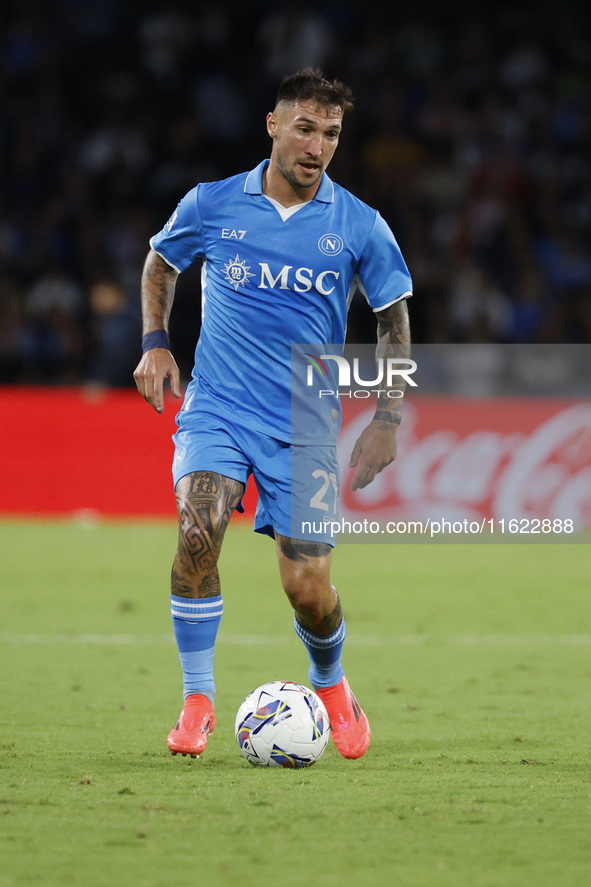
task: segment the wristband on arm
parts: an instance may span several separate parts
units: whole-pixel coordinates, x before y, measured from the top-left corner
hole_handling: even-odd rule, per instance
[[[170,343],[168,333],[164,329],[160,330],[156,330],[143,336],[142,343],[142,354],[149,350],[157,348],[163,348],[170,351]]]
[[[401,416],[384,410],[377,410],[374,416],[373,415],[373,420],[385,421],[394,426],[400,425],[401,420]]]

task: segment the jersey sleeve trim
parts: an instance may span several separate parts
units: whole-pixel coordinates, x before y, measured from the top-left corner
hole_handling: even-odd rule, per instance
[[[374,210],[374,218],[356,269],[356,275],[358,279],[358,287],[374,312],[383,310],[401,299],[407,298],[412,295],[412,280],[392,231],[378,212]]]
[[[385,304],[378,307],[372,308],[374,313],[380,311],[384,310],[399,301],[412,297],[413,293],[412,291],[408,291],[393,299]]]
[[[149,242],[150,246],[158,256],[164,260],[169,266],[175,270],[177,274],[181,274],[182,272],[175,264],[160,251],[154,248],[152,244],[153,236]]]

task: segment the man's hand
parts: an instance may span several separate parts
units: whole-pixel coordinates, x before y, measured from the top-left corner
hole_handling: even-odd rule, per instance
[[[359,465],[352,482],[351,487],[352,491],[363,488],[372,482],[377,474],[395,459],[397,451],[396,436],[397,426],[374,419],[363,431],[355,444],[349,465],[353,467]]]
[[[134,379],[139,392],[144,398],[160,415],[163,411],[164,405],[163,387],[165,379],[169,378],[172,393],[177,398],[181,397],[180,386],[180,376],[179,369],[171,352],[164,348],[154,348],[145,352],[134,373]]]
[[[170,312],[173,303],[178,272],[170,265],[154,249],[150,249],[144,265],[141,284],[141,292],[143,327],[143,336],[153,333],[167,331]],[[175,397],[180,397],[180,375],[178,367],[170,351],[165,347],[147,349],[144,354],[134,373],[134,380],[141,395],[158,413],[162,413],[164,406],[163,388],[165,379],[169,378],[172,392]]]

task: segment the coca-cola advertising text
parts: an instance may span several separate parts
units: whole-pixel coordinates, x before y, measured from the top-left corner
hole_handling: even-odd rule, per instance
[[[407,397],[403,420],[398,430],[398,457],[369,486],[352,494],[350,485],[355,469],[348,466],[352,449],[363,428],[370,422],[376,405],[343,400],[343,423],[338,442],[340,473],[340,515],[343,538],[354,522],[365,530],[354,530],[348,541],[410,541],[408,522],[421,522],[423,529],[409,529],[423,541],[447,534],[462,532],[462,541],[488,541],[489,536],[518,536],[520,541],[575,541],[575,535],[591,526],[591,403],[545,398],[499,398]],[[380,527],[380,531],[368,529],[371,523]]]

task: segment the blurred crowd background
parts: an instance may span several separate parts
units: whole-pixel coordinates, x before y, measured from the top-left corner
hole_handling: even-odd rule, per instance
[[[357,0],[273,0],[151,3],[134,0],[5,0],[0,9],[0,383],[128,385],[140,352],[139,280],[150,236],[161,228],[184,193],[200,181],[210,181],[252,168],[271,151],[264,123],[282,76],[310,64],[351,84],[357,101],[328,174],[382,213],[397,236],[416,285],[410,305],[413,338],[420,343],[590,343],[591,337],[591,29],[587,2],[420,2],[388,4]],[[170,338],[184,377],[189,377],[200,318],[199,271],[195,266],[180,276]],[[373,342],[376,322],[360,295],[351,306],[349,341]]]

